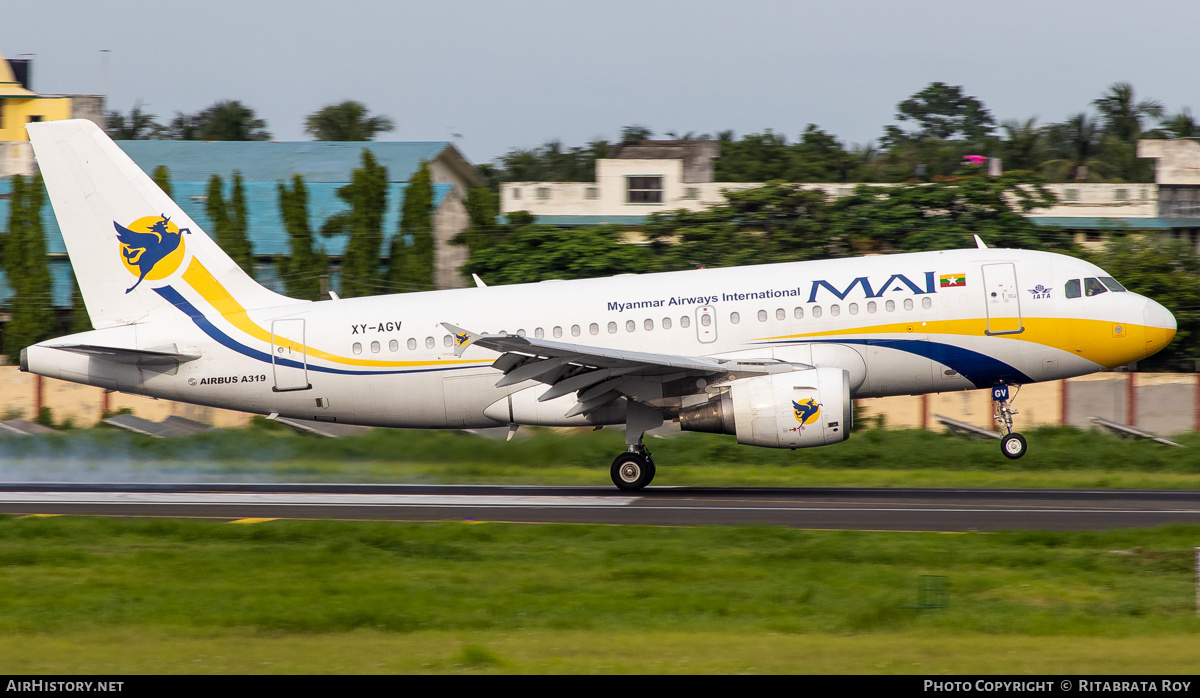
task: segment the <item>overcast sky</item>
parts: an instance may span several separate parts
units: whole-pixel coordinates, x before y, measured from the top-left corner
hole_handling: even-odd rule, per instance
[[[1056,122],[1085,109],[1113,82],[1131,81],[1139,98],[1159,99],[1169,111],[1199,107],[1196,51],[1200,4],[1195,0],[1012,0],[994,1],[798,0],[541,2],[529,0],[436,2],[272,0],[204,0],[186,3],[133,0],[12,0],[0,29],[0,53],[10,59],[34,53],[34,89],[44,93],[107,93],[109,108],[127,112],[138,100],[165,122],[177,111],[195,112],[221,99],[240,99],[266,120],[275,140],[305,140],[303,117],[325,105],[353,98],[398,124],[387,140],[453,140],[474,163],[491,161],[513,147],[533,147],[555,137],[570,147],[598,137],[615,139],[623,125],[644,124],[657,134],[733,130],[739,135],[771,128],[794,139],[812,122],[850,144],[877,140],[894,117],[896,104],[935,80],[960,86],[984,102],[997,120],[1030,118]]]

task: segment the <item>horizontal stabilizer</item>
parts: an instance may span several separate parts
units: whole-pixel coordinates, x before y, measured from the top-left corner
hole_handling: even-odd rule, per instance
[[[81,344],[53,345],[50,348],[81,354],[116,363],[144,366],[164,366],[177,365],[201,358],[201,354],[181,353],[176,351],[158,350],[144,350]]]

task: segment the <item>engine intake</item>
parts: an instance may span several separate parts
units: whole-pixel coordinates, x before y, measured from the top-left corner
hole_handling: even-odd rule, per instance
[[[680,414],[681,430],[736,435],[738,443],[777,448],[803,448],[838,443],[848,439],[852,425],[849,372],[835,368],[817,368],[787,373],[741,379],[731,382],[729,389],[706,403],[683,409]]]

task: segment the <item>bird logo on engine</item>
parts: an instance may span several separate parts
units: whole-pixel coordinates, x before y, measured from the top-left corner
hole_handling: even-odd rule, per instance
[[[814,423],[818,419],[820,412],[820,404],[811,398],[800,402],[793,401],[794,413],[795,418],[802,426]]]

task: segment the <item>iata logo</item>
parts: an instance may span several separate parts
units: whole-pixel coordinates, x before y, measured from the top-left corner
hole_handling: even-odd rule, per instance
[[[1050,297],[1051,289],[1041,284],[1037,284],[1034,288],[1028,289],[1031,294],[1033,299],[1049,299]]]
[[[807,425],[816,421],[820,413],[820,404],[811,398],[800,402],[793,401],[794,411],[794,415],[797,421],[802,425]]]
[[[120,252],[123,264],[131,274],[137,277],[137,281],[125,293],[132,291],[145,279],[153,281],[162,279],[174,273],[183,262],[185,249],[182,233],[190,233],[189,228],[180,229],[164,215],[142,217],[125,226],[113,221],[120,244]]]

